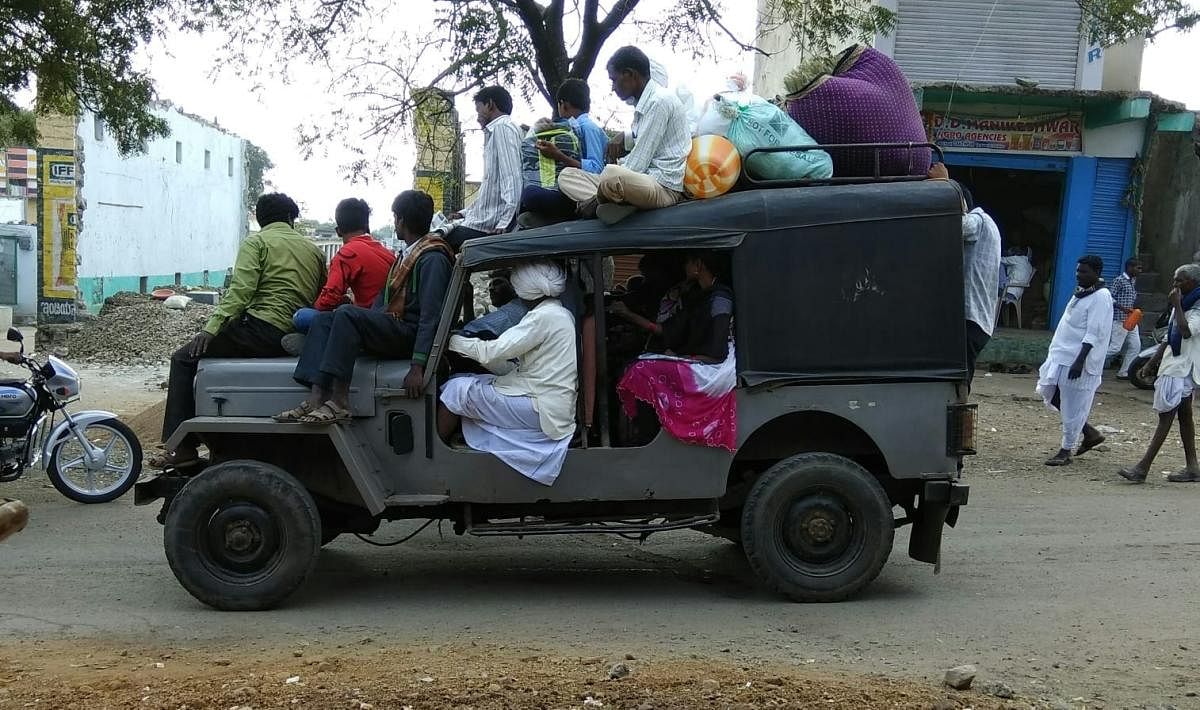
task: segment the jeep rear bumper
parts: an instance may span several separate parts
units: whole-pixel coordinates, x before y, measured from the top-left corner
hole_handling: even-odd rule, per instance
[[[957,521],[960,507],[968,503],[969,495],[969,485],[955,480],[936,480],[925,482],[915,512],[909,547],[909,556],[915,560],[938,565],[940,560],[940,549],[943,531],[946,525],[953,527]]]

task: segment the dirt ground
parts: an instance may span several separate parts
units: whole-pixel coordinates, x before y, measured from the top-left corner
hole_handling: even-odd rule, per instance
[[[1058,447],[1058,421],[1033,395],[1034,376],[996,375],[977,379],[974,397],[980,404],[979,456],[969,459],[965,474],[973,493],[957,528],[946,531],[941,574],[904,556],[908,531],[901,529],[883,575],[855,600],[835,605],[794,605],[763,591],[734,545],[689,531],[656,535],[643,544],[592,536],[513,540],[459,538],[432,527],[398,548],[374,548],[346,536],[326,547],[313,578],[281,610],[252,614],[223,614],[204,608],[181,589],[164,561],[156,507],[135,508],[127,497],[107,506],[80,506],[62,499],[39,472],[0,488],[0,495],[21,497],[33,508],[29,528],[0,545],[6,584],[0,615],[0,708],[457,708],[821,707],[840,708],[1200,708],[1200,609],[1193,603],[1200,542],[1200,486],[1169,484],[1162,477],[1183,463],[1177,440],[1168,443],[1148,483],[1136,487],[1115,476],[1116,468],[1138,459],[1154,426],[1149,394],[1115,381],[1104,384],[1091,420],[1114,431],[1103,448],[1057,470],[1040,463]],[[165,371],[102,369],[83,367],[84,407],[109,407],[133,423],[149,449],[159,422]],[[1000,681],[1014,692],[1013,700],[938,687],[946,668],[964,663],[979,665],[978,690]],[[398,539],[417,526],[398,522],[382,527],[376,539]],[[629,676],[610,681],[609,670],[616,662],[628,666]]]
[[[816,707],[844,710],[867,708],[928,708],[941,701],[944,708],[1001,708],[1001,701],[968,692],[940,691],[927,685],[883,678],[811,673],[784,666],[751,666],[683,658],[644,660],[633,657],[566,657],[528,652],[516,657],[509,648],[481,646],[384,647],[365,637],[352,645],[320,648],[309,645],[236,653],[198,649],[148,649],[144,647],[79,647],[62,644],[26,644],[0,652],[0,706],[58,708],[247,708],[288,707],[380,709],[421,708],[783,708]]]

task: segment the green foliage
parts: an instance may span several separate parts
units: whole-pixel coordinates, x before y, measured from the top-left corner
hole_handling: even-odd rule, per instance
[[[16,94],[33,89],[35,112],[75,114],[80,106],[101,115],[123,154],[141,150],[148,139],[168,134],[167,124],[148,110],[154,94],[150,76],[133,68],[132,56],[135,50],[160,33],[159,13],[170,0],[11,0],[0,4],[0,24],[5,30],[0,37],[0,130],[11,125],[16,137],[28,139],[28,118],[21,114],[15,103]]]
[[[247,210],[254,209],[258,199],[265,192],[264,177],[265,172],[276,167],[265,150],[249,141],[245,141],[244,165],[246,181],[245,206]]]
[[[11,101],[7,96],[0,95],[0,147],[22,146],[33,147],[38,144],[38,132],[36,122],[36,116],[33,112],[22,109]]]
[[[798,92],[806,88],[814,79],[832,72],[836,64],[836,57],[829,55],[819,55],[805,60],[785,76],[784,81],[785,90],[790,94]]]
[[[1188,32],[1200,23],[1200,12],[1186,0],[1077,0],[1083,14],[1082,23],[1091,41],[1106,47],[1136,38],[1153,39],[1159,35],[1171,31]]]

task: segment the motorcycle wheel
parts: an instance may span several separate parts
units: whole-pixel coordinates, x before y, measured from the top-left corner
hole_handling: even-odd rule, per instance
[[[1154,390],[1154,379],[1146,380],[1140,375],[1142,367],[1150,360],[1149,356],[1141,356],[1134,360],[1129,369],[1129,380],[1132,385],[1139,389],[1146,390]]]
[[[84,430],[84,435],[92,445],[104,449],[106,455],[103,467],[99,470],[90,470],[84,460],[82,446],[74,436],[67,437],[51,451],[46,467],[49,480],[59,492],[73,501],[89,504],[109,502],[118,498],[128,491],[139,478],[142,468],[143,452],[138,438],[129,427],[114,417],[89,424]]]

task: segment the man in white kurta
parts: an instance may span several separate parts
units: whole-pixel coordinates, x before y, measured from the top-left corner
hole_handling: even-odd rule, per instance
[[[1055,331],[1046,360],[1040,369],[1037,390],[1048,406],[1062,414],[1062,441],[1060,451],[1045,462],[1049,466],[1067,465],[1071,462],[1072,452],[1082,433],[1084,438],[1075,455],[1081,454],[1104,442],[1104,437],[1086,422],[1100,383],[1111,332],[1113,307],[1111,295],[1101,282],[1102,261],[1098,256],[1088,255],[1080,259],[1076,267],[1077,292],[1070,300]]]
[[[451,378],[442,390],[438,433],[446,440],[460,422],[466,443],[474,449],[490,452],[521,474],[544,485],[551,485],[560,473],[575,426],[575,409],[578,380],[575,322],[571,314],[557,299],[566,286],[566,274],[559,266],[545,260],[518,265],[509,280],[518,297],[531,307],[519,322],[492,341],[453,335],[448,348],[478,362],[497,375],[466,375]]]

